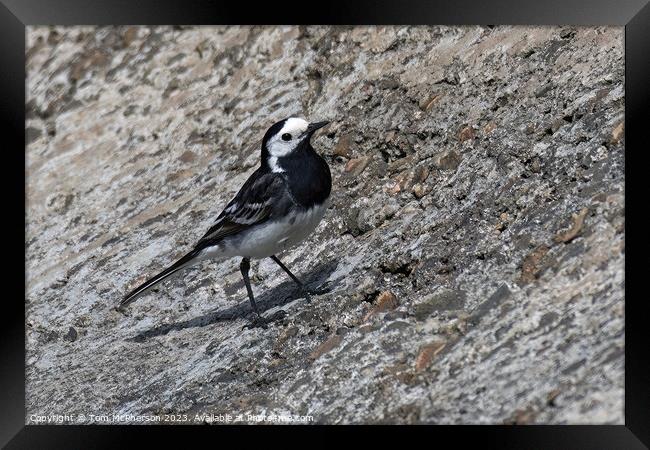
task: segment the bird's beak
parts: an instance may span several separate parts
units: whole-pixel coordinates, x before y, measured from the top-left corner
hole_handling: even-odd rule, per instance
[[[307,128],[307,133],[311,135],[312,134],[317,130],[329,124],[329,121],[323,121],[319,122],[314,122],[309,124]]]

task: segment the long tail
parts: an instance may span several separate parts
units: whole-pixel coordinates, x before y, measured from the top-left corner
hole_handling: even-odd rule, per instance
[[[134,301],[153,287],[176,272],[188,266],[195,259],[199,252],[198,250],[193,250],[184,256],[172,265],[158,274],[143,283],[130,292],[123,298],[119,304],[118,309],[126,306]]]

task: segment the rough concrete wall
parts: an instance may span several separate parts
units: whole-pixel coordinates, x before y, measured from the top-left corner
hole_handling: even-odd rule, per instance
[[[623,423],[624,267],[623,28],[438,27],[362,28],[321,27],[41,28],[28,29],[27,206],[27,422],[34,422],[33,414],[77,414],[70,422],[88,422],[90,414],[227,414],[310,414],[317,423]],[[112,309],[126,291],[178,258],[199,238],[258,163],[260,138],[271,123],[292,114],[333,122],[313,143],[330,164],[334,181],[332,205],[311,240],[283,255],[284,262],[314,287],[324,283],[331,292],[314,297],[311,305],[297,296],[291,281],[268,259],[253,264],[253,286],[266,315],[283,308],[288,316],[264,329],[242,329],[251,314],[236,259],[191,270],[133,304],[125,316]]]

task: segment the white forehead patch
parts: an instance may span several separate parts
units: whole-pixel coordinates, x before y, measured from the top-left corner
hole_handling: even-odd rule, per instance
[[[281,137],[281,135],[285,133],[289,133],[296,136],[301,134],[306,131],[308,126],[308,122],[303,119],[299,118],[290,118],[286,120],[285,124],[279,133]]]
[[[277,163],[277,158],[288,155],[291,152],[297,147],[300,142],[300,138],[307,130],[309,123],[304,119],[292,117],[292,118],[287,119],[284,125],[280,131],[271,137],[267,144],[267,148],[270,154],[270,160],[269,162],[274,172],[280,172],[281,170],[277,165],[272,163]],[[285,134],[291,134],[291,138],[288,142],[281,138]]]

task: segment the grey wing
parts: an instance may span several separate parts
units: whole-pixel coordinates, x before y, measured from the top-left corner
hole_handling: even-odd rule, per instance
[[[260,174],[256,170],[238,193],[218,217],[215,223],[196,244],[195,249],[198,250],[215,245],[225,237],[233,235],[264,222],[286,210],[293,203],[288,194],[285,179],[279,174],[274,173]]]

